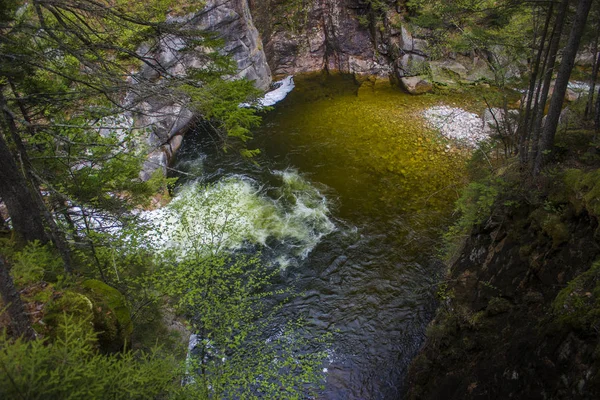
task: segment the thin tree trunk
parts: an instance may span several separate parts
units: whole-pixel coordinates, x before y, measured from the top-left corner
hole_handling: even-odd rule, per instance
[[[8,107],[5,99],[0,91],[0,101],[3,106],[3,113],[13,140],[16,145],[21,161],[25,178],[30,184],[30,189],[36,208],[30,210],[31,214],[36,209],[38,213],[45,222],[49,229],[51,240],[59,252],[63,261],[65,273],[72,273],[71,253],[65,238],[63,234],[58,227],[51,213],[46,206],[42,196],[38,189],[39,185],[38,180],[33,171],[32,165],[18,131],[12,112]],[[31,122],[23,107],[21,109],[24,118],[29,125]],[[17,93],[15,93],[18,103],[19,101]]]
[[[25,178],[22,174],[14,160],[11,152],[2,134],[0,132],[0,196],[3,200],[10,216],[13,229],[19,239],[26,242],[37,240],[45,244],[48,240],[44,227],[42,218],[40,214],[35,211],[37,209],[34,198],[30,191]]]
[[[600,89],[599,87],[596,101],[595,114],[595,132],[596,139],[600,133]]]
[[[593,0],[580,0],[578,4],[576,14],[566,47],[564,50],[552,97],[546,122],[542,133],[540,147],[536,158],[534,170],[534,175],[539,174],[542,168],[549,160],[549,153],[552,149],[554,144],[554,139],[567,88],[585,25],[591,6]]]
[[[1,296],[11,321],[12,334],[16,337],[22,337],[27,340],[33,340],[36,336],[19,294],[14,285],[12,278],[9,273],[8,264],[0,256],[0,294]]]
[[[528,142],[530,137],[532,122],[534,114],[531,108],[537,79],[540,72],[540,66],[544,49],[546,45],[546,39],[548,32],[550,23],[553,13],[554,8],[554,3],[550,3],[547,13],[538,50],[530,79],[527,100],[524,117],[519,126],[519,147],[518,145],[520,162],[523,164],[527,163],[528,149]]]
[[[551,41],[544,58],[544,63],[535,96],[535,103],[533,113],[533,122],[531,128],[531,147],[529,160],[532,162],[532,169],[535,164],[538,152],[539,140],[545,108],[552,80],[554,69],[559,48],[569,3],[569,0],[563,0],[557,13],[551,36]]]
[[[595,59],[592,72],[590,88],[588,96],[588,99],[585,110],[584,117],[587,120],[591,118],[593,114],[594,104],[593,100],[595,91],[595,87],[597,80],[598,72],[600,65],[600,52],[598,47],[600,35],[600,32],[598,32],[596,38],[594,46],[594,51]]]

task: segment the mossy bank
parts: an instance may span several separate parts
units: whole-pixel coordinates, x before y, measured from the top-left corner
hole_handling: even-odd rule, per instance
[[[487,205],[480,216],[471,220],[475,225],[451,264],[446,281],[441,286],[438,294],[441,303],[436,316],[428,328],[426,343],[410,368],[407,399],[595,399],[600,397],[600,349],[599,345],[600,311],[600,253],[596,191],[598,186],[597,171],[592,166],[566,159],[567,167],[554,167],[536,181],[524,180],[515,166],[502,169],[482,184],[495,190],[471,192],[462,204]],[[585,158],[596,151],[592,148],[579,159]],[[481,201],[491,193],[492,202]],[[469,207],[462,207],[463,212],[469,213]]]

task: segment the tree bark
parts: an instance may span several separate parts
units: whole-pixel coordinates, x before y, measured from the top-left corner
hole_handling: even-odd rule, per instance
[[[531,135],[531,129],[535,115],[532,109],[532,105],[533,97],[540,70],[542,55],[546,46],[546,39],[548,34],[550,23],[554,10],[554,3],[550,3],[547,13],[541,37],[539,46],[530,79],[526,106],[524,112],[524,117],[519,125],[519,156],[521,164],[526,164],[528,156],[529,150],[528,142]]]
[[[9,273],[8,264],[0,256],[0,294],[6,308],[11,321],[11,325],[13,336],[17,337],[21,337],[27,340],[32,340],[36,338],[36,334],[32,327],[31,322],[26,312],[19,294],[14,285],[12,278]]]
[[[563,0],[557,13],[552,32],[549,46],[546,52],[540,78],[535,95],[535,102],[532,116],[533,120],[531,128],[531,145],[529,161],[531,161],[531,168],[534,168],[538,152],[540,131],[542,130],[542,123],[544,115],[544,111],[548,96],[552,80],[554,69],[559,48],[569,3],[569,0]]]
[[[44,228],[42,217],[37,211],[35,200],[30,190],[25,178],[19,169],[3,136],[0,132],[0,196],[3,200],[10,216],[13,229],[20,240],[25,242],[38,240],[42,243],[49,241]]]
[[[35,174],[33,167],[24,144],[19,134],[12,112],[8,107],[5,99],[0,91],[0,102],[3,106],[3,113],[13,140],[16,146],[19,155],[25,178],[30,184],[31,192],[39,215],[46,224],[49,229],[49,236],[62,258],[65,272],[71,275],[72,269],[71,253],[63,232],[59,228],[52,214],[47,207],[41,194],[38,188],[41,183]],[[28,127],[30,126],[31,121],[21,103],[21,100],[11,83],[15,97]],[[34,131],[29,129],[31,136],[35,135]],[[34,212],[32,208],[31,212]]]
[[[552,97],[546,122],[542,133],[540,147],[536,159],[534,170],[534,175],[538,175],[545,164],[548,162],[549,156],[554,144],[554,140],[563,103],[572,70],[574,66],[575,60],[585,25],[591,6],[593,0],[580,0],[578,4],[576,14],[566,47],[564,50]]]
[[[600,65],[600,52],[598,47],[600,35],[600,32],[598,32],[596,38],[594,46],[594,55],[595,55],[590,88],[586,105],[584,116],[586,120],[591,118],[593,114],[594,106],[593,100],[595,91],[595,87],[597,80],[598,72]]]
[[[595,114],[595,126],[596,138],[600,133],[600,89],[599,87],[596,101]]]

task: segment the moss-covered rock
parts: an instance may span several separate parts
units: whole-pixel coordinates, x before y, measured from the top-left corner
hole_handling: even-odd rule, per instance
[[[566,224],[561,221],[561,217],[558,214],[544,210],[542,207],[533,211],[530,215],[530,219],[538,225],[545,234],[552,238],[552,247],[555,248],[569,240],[570,234],[569,230]]]
[[[586,332],[597,332],[600,328],[600,262],[596,262],[589,270],[578,276],[569,283],[567,287],[560,291],[553,303],[553,309],[556,320],[561,326],[575,329]]]
[[[563,179],[567,190],[568,198],[578,212],[582,212],[584,208],[589,214],[596,217],[600,217],[600,169],[598,169],[587,172],[580,169],[569,169],[565,171]]]
[[[464,247],[451,266],[448,278],[448,290],[454,294],[438,312],[427,332],[427,342],[409,369],[407,399],[457,399],[506,398],[597,399],[600,389],[600,347],[598,343],[600,328],[600,261],[600,250],[595,232],[599,224],[586,210],[593,199],[582,201],[582,212],[575,212],[567,196],[550,198],[545,195],[550,191],[546,186],[537,198],[526,192],[520,197],[535,201],[519,201],[520,207],[506,207],[506,194],[500,194],[485,225],[476,226],[466,240]]]
[[[487,315],[492,316],[508,312],[512,308],[512,304],[507,300],[499,297],[495,297],[490,300],[486,310],[487,311]]]
[[[98,280],[90,279],[82,283],[83,288],[94,304],[94,314],[93,319],[94,327],[99,333],[99,341],[102,348],[108,351],[116,351],[123,347],[128,340],[132,332],[133,327],[132,325],[130,311],[125,298],[118,290]]]
[[[83,326],[88,326],[91,331],[93,327],[94,314],[92,301],[85,295],[73,291],[67,290],[50,301],[45,306],[43,311],[45,316],[42,319],[42,324],[45,328],[42,333],[46,335],[52,340],[61,335],[61,324],[63,324],[66,316],[70,316],[76,322],[84,321],[80,324]]]

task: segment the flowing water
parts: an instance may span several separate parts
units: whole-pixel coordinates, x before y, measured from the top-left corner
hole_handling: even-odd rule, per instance
[[[411,97],[384,85],[365,83],[360,86],[350,78],[318,76],[296,81],[296,89],[272,110],[264,114],[262,126],[254,132],[255,140],[249,145],[262,151],[253,163],[244,160],[233,151],[222,153],[215,142],[214,134],[203,125],[185,139],[176,167],[215,184],[200,191],[190,189],[198,182],[188,178],[175,200],[206,215],[217,215],[224,203],[234,215],[236,236],[225,238],[225,246],[234,249],[250,245],[262,248],[274,267],[280,267],[283,284],[296,286],[300,295],[280,311],[287,316],[304,316],[315,337],[327,331],[335,333],[326,365],[327,381],[322,399],[395,399],[401,395],[408,364],[424,340],[424,330],[435,309],[435,283],[443,268],[435,258],[442,228],[447,224],[464,172],[464,154],[424,127],[420,114],[423,109],[439,103],[441,98],[433,96]]]

